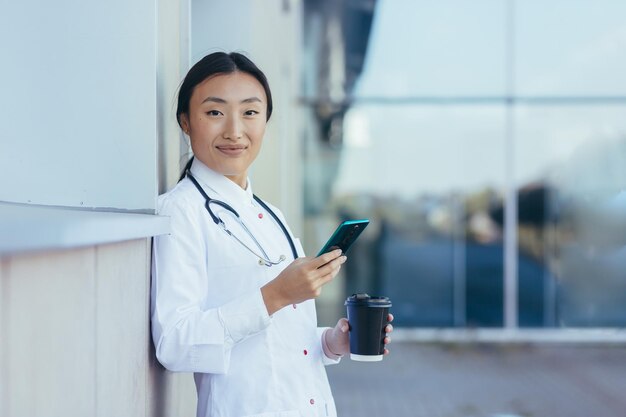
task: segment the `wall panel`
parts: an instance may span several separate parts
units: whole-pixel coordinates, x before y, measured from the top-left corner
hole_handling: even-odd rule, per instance
[[[58,0],[53,2],[3,2],[0,18],[0,49],[2,56],[0,77],[0,201],[67,206],[107,208],[153,212],[155,208],[156,185],[156,5],[153,0],[90,2],[78,2],[71,0]]]
[[[96,416],[136,416],[145,415],[146,385],[144,375],[148,364],[149,320],[149,278],[147,256],[149,246],[144,239],[96,247],[96,291],[97,295],[96,330],[97,412]]]
[[[9,282],[8,276],[5,272],[5,269],[8,268],[8,262],[0,257],[0,416],[4,416],[8,415],[9,397],[7,393],[8,387],[8,373],[7,369],[8,363],[8,342],[7,327],[9,318],[7,313],[9,303],[7,286]]]
[[[4,308],[10,318],[7,335],[9,353],[7,374],[8,386],[7,395],[11,398],[7,415],[12,417],[43,416],[76,417],[94,415],[96,406],[95,331],[95,299],[94,248],[87,248],[58,253],[52,253],[14,257],[8,261],[9,294],[5,294],[4,301],[8,300],[8,306]]]

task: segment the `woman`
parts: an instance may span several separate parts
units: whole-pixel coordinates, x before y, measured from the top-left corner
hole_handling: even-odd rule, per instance
[[[180,88],[177,113],[179,125],[190,138],[194,155],[176,187],[159,198],[159,213],[171,217],[171,234],[155,238],[153,256],[152,325],[157,358],[168,370],[194,372],[198,396],[197,416],[336,416],[335,407],[324,368],[325,364],[335,363],[349,350],[347,319],[340,319],[334,328],[317,328],[314,300],[320,293],[321,287],[333,279],[346,259],[338,250],[313,258],[305,257],[299,241],[292,237],[280,212],[253,195],[248,170],[260,151],[266,126],[272,111],[271,93],[265,76],[249,59],[238,53],[214,53],[205,57],[191,68]]]

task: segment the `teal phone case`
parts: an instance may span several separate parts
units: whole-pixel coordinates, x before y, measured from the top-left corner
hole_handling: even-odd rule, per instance
[[[341,249],[343,254],[346,254],[349,248],[367,226],[369,223],[369,219],[360,219],[358,220],[350,220],[342,222],[337,228],[319,252],[317,256],[319,256],[327,252],[329,252],[337,248]]]

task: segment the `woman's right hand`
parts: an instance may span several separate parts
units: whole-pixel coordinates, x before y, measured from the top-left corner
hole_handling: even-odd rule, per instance
[[[341,250],[337,249],[314,258],[306,257],[298,258],[289,265],[273,280],[261,288],[262,295],[269,314],[271,315],[282,308],[290,304],[296,304],[306,300],[316,298],[320,295],[322,286],[334,278],[347,258],[341,255]]]

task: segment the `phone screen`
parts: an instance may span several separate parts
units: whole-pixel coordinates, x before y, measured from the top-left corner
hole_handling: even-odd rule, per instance
[[[346,254],[349,248],[367,226],[369,223],[369,219],[362,219],[358,220],[351,220],[345,221],[339,225],[335,231],[317,255],[318,257],[324,253],[329,252],[338,248],[341,249],[343,254]]]

